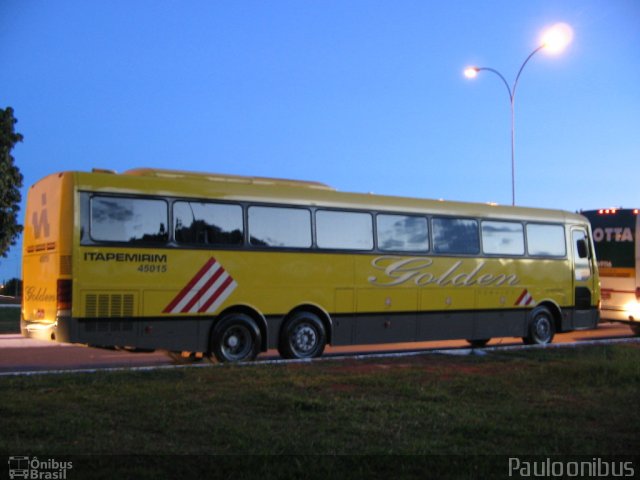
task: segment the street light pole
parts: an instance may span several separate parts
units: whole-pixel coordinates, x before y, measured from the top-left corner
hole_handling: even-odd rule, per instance
[[[470,67],[473,71],[473,76],[481,71],[488,71],[497,75],[503,82],[507,90],[509,96],[511,120],[511,175],[512,197],[512,205],[515,206],[515,199],[516,195],[515,188],[515,96],[518,83],[523,70],[525,66],[533,56],[545,47],[545,45],[541,45],[532,52],[525,60],[521,66],[512,87],[511,87],[506,79],[498,70],[487,67]]]
[[[468,67],[465,71],[466,78],[475,78],[480,71],[488,71],[493,73],[499,77],[505,86],[509,95],[511,119],[511,169],[512,205],[515,206],[515,200],[516,196],[515,187],[515,95],[519,80],[524,68],[534,55],[545,48],[554,53],[561,51],[571,40],[573,35],[571,29],[568,25],[560,23],[555,25],[544,33],[542,44],[532,51],[524,61],[520,67],[512,87],[507,80],[498,70],[487,67]]]

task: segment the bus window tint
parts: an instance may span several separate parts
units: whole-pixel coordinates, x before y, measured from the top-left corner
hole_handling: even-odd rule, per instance
[[[255,206],[249,208],[248,214],[250,243],[256,246],[264,246],[286,248],[310,248],[312,244],[311,229],[311,219],[310,212],[305,209],[270,207],[259,207]]]
[[[438,253],[453,254],[476,254],[480,252],[479,243],[478,223],[477,220],[453,218],[433,218],[432,223],[434,251]]]
[[[149,199],[116,197],[102,197],[96,196],[91,199],[91,238],[96,241],[146,243],[164,243],[168,241],[167,222],[167,205],[165,201]]]
[[[425,252],[429,249],[428,242],[428,234],[427,219],[423,217],[400,215],[385,215],[381,214],[376,217],[377,227],[377,236],[379,249],[389,251],[404,251]]]
[[[553,256],[560,257],[566,255],[566,249],[564,231],[564,227],[560,225],[528,224],[526,228],[527,234],[527,238],[528,254],[535,256]]]
[[[335,211],[318,211],[316,214],[316,225],[317,243],[319,248],[334,249],[359,250],[373,250],[373,229],[372,218],[369,213],[343,212]]]
[[[180,243],[185,243],[211,245],[241,245],[243,241],[243,226],[242,207],[236,205],[190,202],[180,202],[175,202],[173,209],[175,240]]]
[[[482,241],[484,253],[488,254],[509,255],[524,255],[525,251],[524,242],[524,233],[522,224],[512,222],[482,221]]]

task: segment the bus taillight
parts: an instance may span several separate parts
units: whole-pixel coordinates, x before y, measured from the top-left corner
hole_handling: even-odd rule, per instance
[[[636,298],[639,303],[640,301],[640,287],[637,287],[635,293]]]
[[[70,312],[72,304],[72,280],[68,279],[57,279],[57,308],[58,312],[62,311],[66,311]]]

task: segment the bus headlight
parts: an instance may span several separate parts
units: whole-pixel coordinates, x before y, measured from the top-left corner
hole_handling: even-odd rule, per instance
[[[634,301],[627,303],[624,307],[625,312],[627,316],[630,321],[640,321],[640,303]]]

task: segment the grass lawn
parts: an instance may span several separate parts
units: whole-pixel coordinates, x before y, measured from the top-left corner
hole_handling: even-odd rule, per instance
[[[483,356],[427,355],[395,359],[335,361],[281,365],[224,366],[145,372],[128,372],[0,378],[0,454],[49,456],[82,455],[184,455],[188,457],[152,457],[151,464],[132,456],[128,462],[95,456],[112,468],[136,468],[137,478],[148,478],[175,467],[175,474],[203,475],[212,468],[238,478],[250,478],[259,469],[261,478],[284,478],[304,472],[319,475],[305,478],[376,478],[386,471],[390,477],[423,478],[427,467],[440,478],[502,478],[507,473],[507,456],[550,455],[636,455],[640,450],[640,417],[634,412],[640,393],[640,344],[635,343],[613,346],[531,350],[524,352],[493,352]]]

